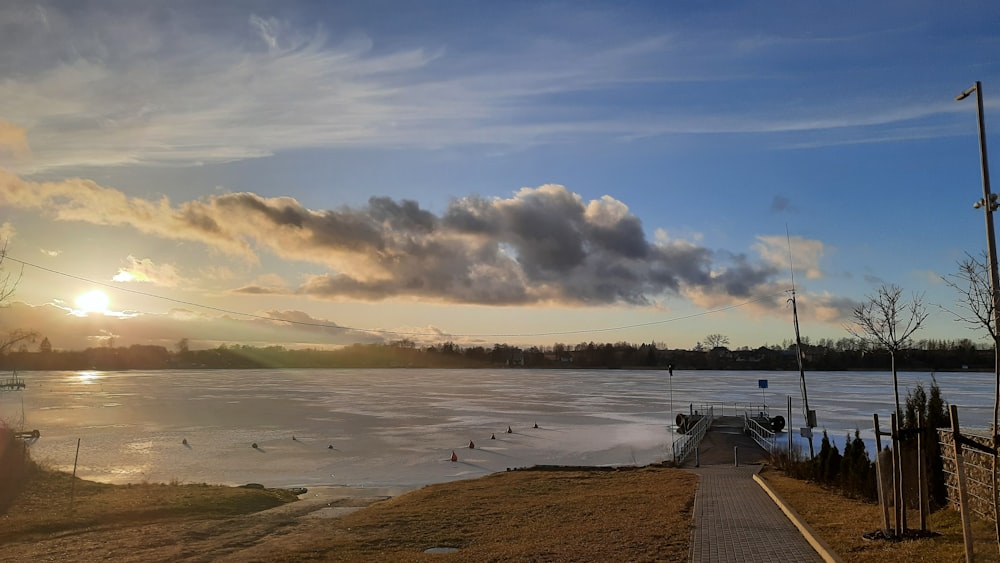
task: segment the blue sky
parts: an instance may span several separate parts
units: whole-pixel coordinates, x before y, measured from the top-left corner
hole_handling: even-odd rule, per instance
[[[396,340],[539,344],[622,341],[690,347],[712,332],[728,336],[732,347],[777,344],[793,337],[786,293],[790,287],[789,234],[803,334],[812,339],[846,337],[852,308],[887,282],[924,296],[931,317],[917,338],[981,338],[938,307],[954,307],[956,295],[940,282],[965,255],[985,249],[984,217],[971,206],[981,195],[975,102],[953,97],[978,79],[984,83],[988,146],[997,146],[993,117],[1000,109],[1000,7],[990,2],[965,2],[956,7],[933,2],[718,2],[708,7],[680,2],[37,2],[11,1],[0,9],[0,221],[8,240],[8,272],[29,263],[1,323],[47,334],[58,349],[104,342],[215,345],[226,342],[303,346]],[[107,310],[82,312],[76,296],[96,288],[108,296]]]

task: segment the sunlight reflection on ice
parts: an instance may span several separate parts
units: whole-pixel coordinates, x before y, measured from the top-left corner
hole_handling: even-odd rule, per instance
[[[796,435],[801,422],[797,372],[676,371],[672,381],[663,371],[592,370],[205,370],[150,372],[31,372],[26,391],[0,395],[0,420],[19,419],[23,397],[26,427],[40,429],[42,437],[31,449],[34,458],[60,468],[72,467],[77,438],[81,440],[79,476],[107,482],[170,481],[238,484],[257,481],[272,486],[335,484],[358,485],[419,485],[539,464],[596,465],[648,464],[670,459],[671,424],[676,414],[707,401],[761,402],[757,379],[768,378],[770,383],[763,397],[775,412],[785,415],[787,396],[793,397],[793,416],[787,428]],[[857,428],[868,444],[873,443],[872,412],[887,420],[893,394],[889,373],[807,372],[811,408],[817,410],[820,425],[837,444]],[[984,427],[992,415],[992,374],[945,373],[936,375],[946,400],[961,407],[963,423]],[[930,373],[900,373],[901,397],[918,383],[930,385]]]

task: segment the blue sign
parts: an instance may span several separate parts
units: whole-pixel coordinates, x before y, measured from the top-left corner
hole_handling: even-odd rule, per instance
[[[768,380],[766,379],[759,379],[758,382],[758,387],[761,389],[767,389],[768,387]]]

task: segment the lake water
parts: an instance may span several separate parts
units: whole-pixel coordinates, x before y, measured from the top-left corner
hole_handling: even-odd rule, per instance
[[[235,485],[254,481],[273,487],[323,485],[376,486],[412,486],[479,476],[511,468],[542,464],[607,465],[649,464],[670,459],[674,415],[710,401],[727,404],[725,414],[738,414],[732,404],[768,403],[771,413],[786,416],[787,396],[793,397],[792,434],[802,425],[798,372],[675,371],[672,379],[663,371],[593,370],[396,370],[236,370],[92,372],[24,372],[25,391],[0,393],[0,420],[22,428],[40,430],[42,436],[32,447],[32,457],[55,468],[72,471],[79,438],[78,476],[104,482],[203,482]],[[872,413],[878,413],[886,428],[893,403],[891,374],[871,372],[807,372],[810,408],[817,411],[819,425],[839,444],[857,428],[873,449]],[[992,419],[994,385],[992,373],[941,373],[936,376],[946,401],[959,406],[963,426],[987,427]],[[901,402],[918,382],[929,388],[930,373],[899,373]],[[767,390],[759,389],[759,379],[768,379]]]

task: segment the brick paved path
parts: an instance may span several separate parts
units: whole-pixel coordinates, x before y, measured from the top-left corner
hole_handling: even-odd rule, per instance
[[[778,562],[822,562],[823,560],[759,485],[753,481],[752,477],[761,467],[725,465],[706,466],[690,469],[701,477],[695,499],[694,524],[689,562],[697,563],[751,562],[755,563]]]
[[[766,458],[766,452],[742,432],[742,417],[717,417],[700,445],[698,459],[701,467],[689,469],[700,477],[695,499],[694,524],[689,559],[691,563],[765,562],[822,562],[822,558],[810,545],[795,526],[753,478]],[[736,454],[739,458],[739,467],[734,465]]]

